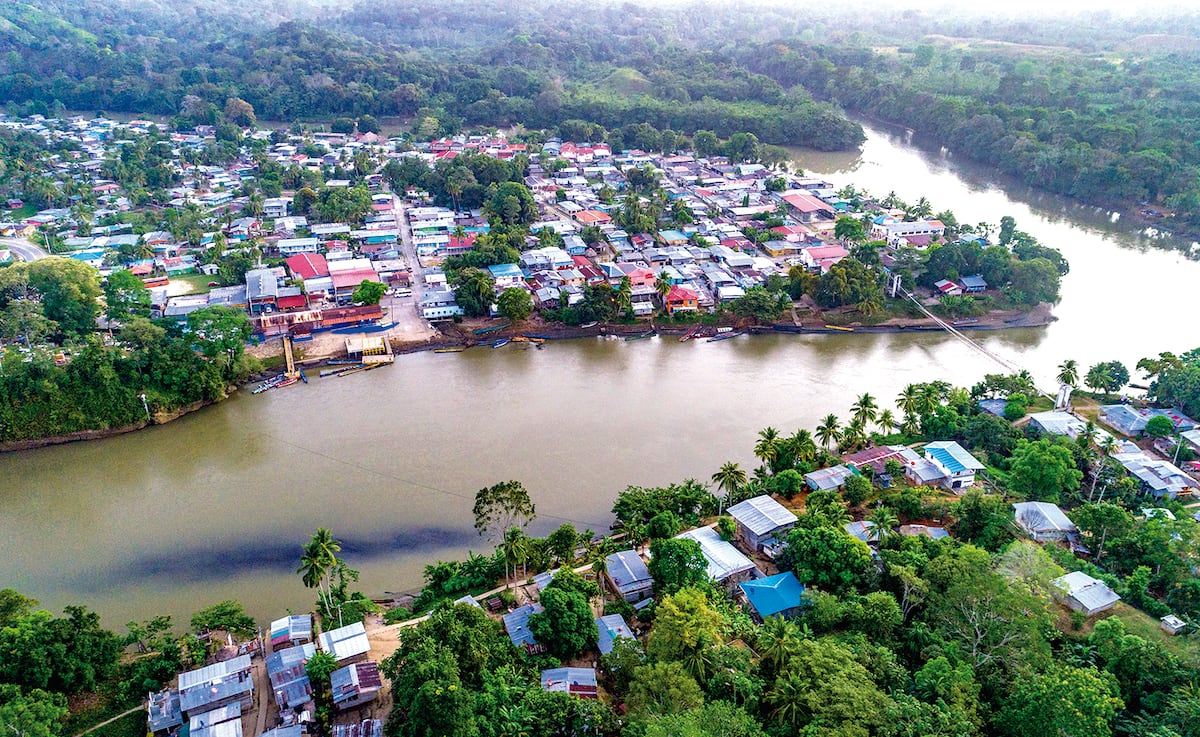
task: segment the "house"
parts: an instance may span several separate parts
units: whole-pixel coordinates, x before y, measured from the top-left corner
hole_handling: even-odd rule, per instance
[[[1173,499],[1180,495],[1192,494],[1200,485],[1195,479],[1169,461],[1152,457],[1130,443],[1127,448],[1113,454],[1112,458],[1121,464],[1129,474],[1137,478],[1141,483],[1142,489],[1159,498],[1166,496]]]
[[[809,473],[804,475],[804,480],[813,491],[837,490],[843,486],[847,478],[855,473],[851,468],[841,464]]]
[[[497,290],[523,286],[525,282],[521,269],[517,264],[509,263],[511,264],[500,264],[488,266],[488,269],[494,281]]]
[[[1160,628],[1165,632],[1171,635],[1177,635],[1188,626],[1186,622],[1174,614],[1171,614],[1160,618]]]
[[[652,595],[653,580],[643,559],[633,550],[626,550],[611,554],[605,558],[606,567],[605,574],[614,590],[627,602],[635,603]]]
[[[959,283],[963,291],[968,294],[981,293],[987,290],[988,285],[981,275],[975,275],[971,276],[965,276],[960,279]]]
[[[1088,617],[1112,608],[1121,598],[1103,582],[1080,571],[1075,571],[1053,580],[1051,584],[1055,591],[1055,598],[1072,610],[1085,613]]]
[[[275,269],[265,268],[246,271],[245,278],[248,304],[251,314],[258,314],[266,310],[275,308],[279,293],[279,276]]]
[[[176,731],[182,724],[182,718],[179,693],[174,689],[167,688],[157,693],[149,693],[147,703],[147,715],[148,731],[157,737]]]
[[[636,641],[635,637],[623,618],[619,613],[596,618],[596,623],[598,630],[598,649],[602,656],[608,654],[614,649],[616,638],[626,638]]]
[[[1197,429],[1197,423],[1190,418],[1172,409],[1164,409],[1152,408],[1141,409],[1123,404],[1102,406],[1099,410],[1099,420],[1125,435],[1133,437],[1139,436],[1144,432],[1147,422],[1155,416],[1164,416],[1170,419],[1176,430],[1182,432]]]
[[[709,577],[716,582],[730,584],[755,578],[759,575],[759,571],[751,560],[738,551],[733,545],[722,539],[712,526],[687,531],[675,537],[679,539],[691,539],[698,543],[705,558]]]
[[[1043,434],[1064,435],[1074,439],[1088,431],[1088,423],[1072,414],[1064,411],[1047,411],[1030,414],[1030,426]],[[1112,436],[1101,428],[1093,426],[1091,430],[1094,440],[1099,442]]]
[[[778,542],[794,525],[798,519],[796,515],[784,507],[768,495],[762,495],[741,502],[730,507],[727,511],[737,525],[736,539],[741,542],[752,552],[758,552]]]
[[[339,664],[343,664],[361,661],[365,659],[370,647],[363,622],[355,622],[348,625],[332,630],[321,633],[318,638],[318,645],[320,649],[333,655]]]
[[[917,484],[926,485],[935,482],[949,490],[965,489],[973,485],[976,471],[986,467],[955,441],[937,441],[926,445],[924,449],[925,457],[906,466],[906,475]]]
[[[306,253],[292,256],[286,259],[286,265],[293,278],[305,281],[329,276],[329,268],[324,256],[317,253]]]
[[[886,474],[887,460],[893,460],[903,465],[921,458],[907,446],[897,446],[875,446],[842,456],[844,464],[858,470],[864,467],[870,467],[875,475]]]
[[[378,719],[368,719],[358,723],[354,723],[347,725],[332,725],[332,737],[383,737],[383,721]],[[298,735],[281,735],[278,737],[302,737]],[[269,732],[261,737],[276,737]]]
[[[540,679],[543,689],[549,692],[561,692],[583,698],[598,698],[596,671],[591,668],[564,667],[541,671]]]
[[[797,615],[802,607],[805,588],[791,571],[759,579],[738,584],[753,612],[756,620],[762,621],[771,616],[779,616],[785,619],[789,619]]]
[[[305,668],[307,661],[316,653],[316,645],[312,642],[277,651],[266,657],[266,669],[276,703],[281,711],[298,708],[311,700],[312,688]]]
[[[290,647],[311,642],[313,629],[311,615],[292,615],[273,621],[270,628],[270,644],[273,651],[286,647]]]
[[[936,526],[928,526],[921,524],[909,524],[899,526],[899,533],[904,536],[924,536],[935,540],[950,537],[949,533],[944,527]]]
[[[811,222],[819,218],[834,219],[834,208],[822,200],[806,192],[798,191],[791,191],[781,196],[782,201],[788,205],[801,222]]]
[[[335,708],[342,710],[353,708],[373,700],[382,689],[382,683],[377,663],[368,661],[349,665],[330,674],[331,690]]]
[[[181,710],[184,716],[203,713],[237,701],[244,708],[250,708],[253,701],[253,681],[250,655],[246,654],[179,675],[179,693]]]
[[[193,716],[189,718],[188,737],[242,737],[242,708],[240,703],[236,702]]]
[[[420,300],[421,316],[427,320],[443,320],[450,319],[457,315],[463,315],[463,309],[457,305],[454,292],[449,290],[431,290],[423,293]]]
[[[934,289],[943,296],[961,296],[963,293],[963,288],[957,283],[943,279],[934,283]]]
[[[1056,505],[1049,502],[1019,502],[1012,505],[1015,511],[1015,523],[1034,540],[1040,543],[1066,541],[1073,539],[1078,535],[1078,529]]]
[[[541,652],[544,648],[536,640],[528,625],[528,620],[533,614],[545,611],[540,603],[523,605],[502,617],[505,629],[513,645],[525,649],[530,653]]]
[[[869,520],[862,520],[860,521],[853,521],[844,525],[844,529],[847,534],[861,541],[870,544],[878,543],[878,535],[875,529],[875,523]]]
[[[673,315],[679,312],[694,312],[699,310],[698,298],[699,299],[697,292],[680,286],[672,286],[664,299],[665,309],[669,315]]]
[[[293,238],[281,239],[275,243],[275,247],[281,256],[287,257],[302,253],[317,253],[321,244],[320,239],[313,237],[306,238]]]

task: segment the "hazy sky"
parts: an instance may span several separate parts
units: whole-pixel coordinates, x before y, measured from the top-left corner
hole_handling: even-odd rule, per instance
[[[1189,13],[1200,11],[1200,0],[1185,3],[1178,0],[996,0],[988,2],[949,3],[944,0],[872,0],[868,2],[857,2],[850,0],[847,5],[869,7],[884,6],[903,9],[916,9],[929,12],[943,11],[955,15],[996,15],[1008,17],[1025,15],[1046,16],[1052,17],[1105,10],[1122,15],[1144,14],[1147,10],[1155,12],[1173,10]],[[796,0],[760,0],[766,3],[776,5],[794,5]],[[681,3],[686,4],[688,0],[658,0],[662,2]]]

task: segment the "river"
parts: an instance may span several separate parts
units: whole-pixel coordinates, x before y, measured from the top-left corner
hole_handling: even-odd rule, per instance
[[[540,515],[530,530],[541,535],[566,521],[598,531],[607,528],[613,498],[626,484],[655,485],[712,474],[725,459],[753,467],[752,447],[757,430],[769,424],[785,432],[815,425],[828,411],[846,416],[855,395],[868,391],[889,403],[906,383],[940,378],[967,385],[999,367],[956,339],[936,334],[755,336],[711,344],[658,339],[627,342],[597,339],[557,342],[535,351],[513,344],[502,349],[402,356],[392,368],[251,396],[247,393],[164,426],[106,440],[0,455],[0,586],[12,586],[54,610],[81,601],[100,611],[107,627],[165,612],[184,622],[192,611],[225,598],[238,598],[259,621],[310,607],[314,597],[294,574],[300,546],[318,526],[330,527],[345,544],[342,557],[362,572],[361,589],[373,594],[417,587],[426,563],[491,547],[472,530],[471,502],[476,489],[504,479],[518,478],[530,489]],[[971,222],[1013,215],[1021,228],[1063,251],[1071,263],[1056,323],[1047,328],[976,334],[989,349],[1032,371],[1043,385],[1051,385],[1056,364],[1070,356],[1082,365],[1117,358],[1131,365],[1146,354],[1197,347],[1200,337],[1178,335],[1192,307],[1200,266],[1175,252],[1147,248],[1104,217],[1053,198],[1016,199],[986,180],[871,127],[861,155],[798,154],[798,162],[810,172],[913,200],[921,196]]]

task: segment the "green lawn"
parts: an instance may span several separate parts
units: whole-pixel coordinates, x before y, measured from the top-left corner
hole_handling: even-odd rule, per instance
[[[171,282],[187,282],[190,286],[187,294],[200,294],[209,292],[212,288],[208,286],[209,281],[214,281],[214,277],[202,274],[187,274],[183,275],[170,276]]]
[[[1122,602],[1118,602],[1111,611],[1111,615],[1121,620],[1130,634],[1134,634],[1150,641],[1157,642],[1185,663],[1195,663],[1200,660],[1200,644],[1191,636],[1172,636],[1160,629],[1160,622],[1139,610]]]

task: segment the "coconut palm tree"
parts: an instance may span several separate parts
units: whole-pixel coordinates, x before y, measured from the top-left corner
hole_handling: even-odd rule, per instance
[[[628,276],[623,276],[620,281],[616,296],[618,308],[628,316],[632,316],[633,312],[632,301],[632,292],[631,281]]]
[[[527,561],[530,550],[529,539],[520,528],[514,526],[506,532],[500,546],[505,561],[506,581],[506,587],[511,586],[511,578],[508,573],[510,569],[515,575],[515,569],[518,564],[524,565]]]
[[[868,393],[864,393],[856,401],[851,408],[853,419],[865,428],[868,423],[875,421],[878,415],[878,406],[874,398]]]
[[[807,429],[801,428],[785,441],[790,459],[789,467],[793,466],[798,463],[808,463],[815,459],[817,454],[817,447],[812,435]]]
[[[768,426],[759,432],[757,441],[754,448],[754,455],[761,460],[769,467],[778,459],[779,453],[779,439],[778,431],[772,427]]]
[[[895,512],[889,507],[881,505],[875,508],[867,518],[871,522],[874,524],[874,531],[877,537],[881,541],[893,534],[899,525],[899,520]]]
[[[880,412],[876,421],[878,428],[885,434],[891,434],[895,427],[896,423],[893,412],[889,409],[885,409]]]
[[[309,543],[304,546],[300,567],[297,572],[302,574],[305,586],[311,588],[318,588],[324,594],[327,606],[329,605],[330,572],[341,562],[336,555],[342,550],[341,542],[333,538],[331,531],[326,528],[319,528]]]
[[[907,384],[897,397],[896,402],[897,406],[903,414],[907,415],[918,414],[921,403],[921,391],[918,385],[914,384]]]
[[[1074,386],[1078,383],[1079,378],[1079,374],[1077,361],[1070,359],[1066,359],[1058,367],[1058,373],[1056,378],[1059,383]]]
[[[840,439],[841,435],[839,419],[835,414],[831,413],[824,417],[815,430],[816,437],[822,443],[826,450],[830,450],[831,444],[837,443]]]
[[[758,633],[755,648],[759,656],[760,667],[768,674],[777,674],[798,651],[799,644],[804,638],[804,634],[796,624],[779,616],[766,617]]]
[[[866,435],[865,426],[862,420],[858,417],[854,417],[847,425],[843,431],[841,439],[841,447],[845,450],[855,450],[865,444],[866,440]]]
[[[1099,457],[1097,466],[1093,470],[1091,487],[1089,491],[1088,501],[1091,502],[1095,496],[1097,484],[1104,471],[1113,452],[1117,451],[1117,442],[1110,434],[1101,440],[1097,449]],[[1102,501],[1105,487],[1101,487],[1100,492],[1100,498],[1095,501]]]
[[[747,474],[736,462],[726,461],[711,478],[724,495],[721,501],[721,507],[725,500],[736,494],[739,488],[747,482]],[[719,508],[719,515],[722,509]]]
[[[661,270],[658,275],[655,282],[655,290],[664,306],[666,297],[672,286],[665,270]]]

